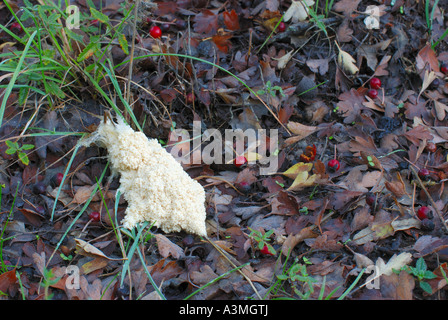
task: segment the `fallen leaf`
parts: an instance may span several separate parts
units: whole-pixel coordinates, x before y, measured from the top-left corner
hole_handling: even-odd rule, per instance
[[[228,53],[229,49],[230,49],[232,44],[231,43],[230,38],[232,38],[232,35],[216,35],[212,37],[212,40],[215,44],[219,50],[225,53]]]
[[[427,71],[439,73],[440,72],[439,63],[437,56],[430,43],[428,43],[421,49],[417,55],[416,60],[416,68],[420,71],[425,70]],[[429,71],[428,69],[427,67],[429,67]]]
[[[294,248],[294,247],[305,239],[314,238],[318,236],[318,234],[314,232],[312,226],[308,227],[306,227],[302,229],[299,233],[294,235],[290,234],[282,245],[282,251],[283,255],[288,256]]]
[[[306,163],[301,162],[297,163],[285,171],[286,172],[281,173],[289,178],[294,179],[300,174],[303,172],[308,172],[312,169],[313,165],[312,163]]]
[[[159,252],[164,258],[168,258],[170,255],[175,259],[183,258],[184,256],[184,252],[182,248],[171,241],[165,236],[161,234],[156,234],[155,237],[157,241]]]
[[[0,274],[0,292],[4,293],[4,294],[8,292],[9,288],[10,288],[17,283],[16,268],[13,268],[15,269]]]
[[[329,60],[327,59],[310,59],[306,61],[307,66],[309,67],[311,71],[315,73],[319,73],[320,75],[324,75],[328,72],[329,68]]]
[[[96,187],[96,185],[91,185],[93,186],[82,186],[78,188],[73,198],[73,202],[77,204],[82,204],[86,202],[90,197],[93,191]]]
[[[228,30],[235,31],[240,29],[239,20],[238,16],[235,10],[233,8],[230,12],[226,11],[223,12],[223,19],[224,23]]]
[[[432,139],[432,135],[428,129],[428,128],[423,125],[417,125],[417,126],[410,130],[405,133],[404,136],[411,142],[415,145],[419,146],[421,140],[431,141]]]
[[[116,259],[107,257],[103,252],[96,247],[89,243],[81,239],[75,239],[76,245],[76,252],[79,254],[90,257],[94,257],[94,258],[98,257],[113,261],[120,261],[124,259]]]
[[[435,100],[434,102],[437,118],[439,121],[443,121],[445,119],[446,115],[448,112],[448,106],[445,104]]]
[[[292,139],[296,142],[303,139],[317,131],[319,129],[315,126],[309,126],[301,124],[302,123],[294,122],[290,121],[289,123],[288,121],[287,127],[295,136],[286,140],[291,139]]]
[[[338,63],[341,68],[346,72],[353,75],[359,71],[358,67],[355,64],[356,60],[348,53],[342,50],[337,43],[338,42],[335,42],[339,50],[338,59]]]
[[[343,13],[345,17],[351,16],[352,12],[356,10],[360,2],[360,0],[342,0],[337,2],[333,5],[332,10]]]
[[[312,0],[295,1],[293,0],[290,6],[283,16],[283,20],[287,23],[290,19],[293,23],[297,23],[297,22],[306,20],[308,18],[308,14],[309,10],[308,7],[313,5],[315,2]]]
[[[422,86],[420,91],[419,96],[425,91],[434,80],[438,76],[434,73],[436,72],[425,70],[423,78],[423,81]]]
[[[394,254],[389,260],[386,265],[381,257],[376,262],[376,266],[378,267],[377,274],[378,276],[383,275],[391,275],[394,271],[395,270],[399,270],[403,267],[408,264],[412,261],[412,254],[407,252],[402,252],[402,253],[398,255]]]
[[[201,12],[194,17],[194,21],[193,28],[195,32],[200,33],[207,35],[211,35],[216,34],[216,32],[218,28],[218,17],[217,12],[211,10],[205,9],[204,8]]]
[[[204,265],[200,267],[200,271],[193,271],[190,273],[190,277],[193,282],[194,283],[198,285],[203,285],[208,283],[218,277],[218,275],[213,271],[209,265]]]
[[[287,190],[290,191],[298,191],[303,189],[304,188],[309,187],[314,185],[316,181],[319,177],[318,175],[314,174],[310,176],[308,172],[304,171],[299,173],[292,184]]]

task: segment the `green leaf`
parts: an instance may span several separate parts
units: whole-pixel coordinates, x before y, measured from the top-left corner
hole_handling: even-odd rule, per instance
[[[6,140],[5,142],[6,144],[9,148],[14,150],[13,154],[14,153],[19,149],[18,143],[17,142],[13,142],[9,140]]]
[[[128,55],[129,53],[128,46],[128,42],[124,34],[120,34],[118,37],[118,39],[120,46],[125,54]]]
[[[430,285],[426,282],[424,281],[420,281],[420,284],[419,282],[421,289],[422,289],[426,292],[430,294],[432,294],[432,289]]]
[[[416,265],[416,267],[418,271],[425,271],[427,270],[427,266],[423,258],[421,257],[417,260]]]
[[[22,152],[19,152],[18,155],[19,159],[23,164],[28,165],[29,163],[29,159],[26,153]]]
[[[99,11],[94,8],[90,8],[90,11],[93,18],[98,20],[103,23],[105,23],[109,22],[109,18],[106,15]]]
[[[25,144],[19,149],[26,150],[30,150],[34,148],[34,145],[30,144]]]
[[[52,81],[45,82],[46,86],[45,86],[48,93],[52,94],[52,95],[56,96],[61,99],[65,98],[65,94],[61,89],[56,83]]]
[[[67,34],[69,38],[81,43],[84,43],[83,39],[83,35],[81,34],[79,34],[67,28],[64,28],[65,33]]]
[[[77,59],[77,62],[80,62],[85,60],[89,58],[99,50],[99,43],[94,42],[90,42],[79,55]]]
[[[426,279],[433,279],[437,277],[434,273],[428,270],[424,272],[423,277]]]

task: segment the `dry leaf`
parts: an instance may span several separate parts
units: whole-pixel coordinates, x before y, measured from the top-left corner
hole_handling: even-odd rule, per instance
[[[435,100],[436,101],[434,101],[437,118],[439,121],[443,121],[445,118],[446,114],[448,111],[448,107],[447,105]]]
[[[359,71],[358,67],[355,64],[356,60],[349,54],[341,49],[337,43],[338,42],[335,42],[339,50],[338,59],[338,63],[341,68],[346,72],[353,75]]]
[[[239,30],[240,26],[239,23],[239,19],[237,14],[235,10],[233,8],[230,12],[226,12],[228,11],[223,12],[223,19],[224,23],[229,30],[234,31]]]
[[[292,184],[287,190],[290,191],[298,191],[304,188],[309,187],[314,185],[316,181],[319,177],[318,175],[314,174],[310,176],[308,172],[304,171],[299,173]]]
[[[157,244],[159,249],[159,253],[165,258],[169,257],[170,255],[175,259],[183,258],[184,254],[183,249],[179,246],[170,241],[167,237],[161,234],[157,234],[155,235],[157,242]]]
[[[352,12],[356,10],[360,2],[360,0],[341,0],[334,4],[333,8],[332,9],[337,12],[342,12],[346,17],[350,16]]]
[[[297,163],[288,169],[286,170],[288,171],[283,172],[283,175],[287,176],[289,178],[294,179],[302,172],[308,172],[312,169],[313,165],[312,163],[308,163],[301,162]]]
[[[376,262],[376,266],[380,269],[376,272],[380,275],[391,275],[393,272],[393,270],[399,270],[403,267],[408,264],[412,261],[412,254],[410,253],[404,252],[398,255],[394,254],[385,265],[383,258],[379,258]]]
[[[96,185],[91,185],[93,186],[83,186],[79,187],[74,196],[73,201],[74,203],[78,204],[82,204],[86,202],[89,198],[96,187]]]
[[[120,261],[124,259],[116,259],[107,257],[103,252],[96,247],[89,243],[83,240],[79,239],[75,239],[76,245],[76,251],[77,253],[85,256],[97,258],[97,257],[104,258],[108,260],[116,261]]]
[[[289,61],[290,61],[292,57],[297,51],[298,50],[291,50],[291,51],[287,53],[281,57],[277,59],[277,68],[280,70],[284,69]]]
[[[318,128],[314,126],[307,126],[297,122],[291,122],[293,121],[288,122],[287,127],[295,136],[287,139],[286,139],[285,143],[290,144],[293,142],[296,142],[301,140],[312,134],[318,130]],[[289,143],[286,142],[289,141]]]
[[[291,23],[297,23],[297,22],[306,20],[308,16],[308,7],[313,5],[315,3],[313,0],[295,1],[293,0],[290,6],[284,15],[283,20],[286,22],[290,20],[293,22]]]
[[[425,91],[437,76],[435,73],[436,72],[425,70],[422,86],[420,91],[419,96]]]

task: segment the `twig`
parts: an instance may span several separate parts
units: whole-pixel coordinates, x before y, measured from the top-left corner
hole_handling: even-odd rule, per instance
[[[436,212],[441,222],[445,229],[445,232],[448,233],[448,227],[442,214],[438,209],[434,201],[431,196],[427,190],[427,189],[421,180],[416,171],[411,165],[410,168],[412,171],[420,186],[425,193],[429,200],[432,206]]]

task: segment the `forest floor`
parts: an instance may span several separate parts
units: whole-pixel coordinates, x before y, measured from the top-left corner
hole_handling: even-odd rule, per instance
[[[13,0],[0,4],[0,75],[2,96],[0,110],[0,224],[0,299],[80,299],[129,300],[144,299],[236,300],[257,299],[443,300],[447,298],[448,246],[447,228],[448,194],[445,184],[448,176],[448,1],[373,1],[185,0],[160,2],[79,0],[69,3],[75,7],[67,13],[61,2]],[[111,178],[106,150],[97,146],[85,147],[78,144],[81,138],[95,131],[106,111],[122,115],[132,127],[157,140],[169,151],[180,144],[189,148],[194,142],[177,138],[174,133],[185,132],[193,141],[195,125],[200,123],[201,151],[207,149],[207,129],[257,132],[257,143],[246,142],[228,163],[183,163],[184,170],[206,190],[206,224],[209,241],[183,231],[168,233],[145,224],[128,231],[120,226],[128,203],[118,194],[119,177]],[[273,173],[263,174],[266,159],[277,162]],[[238,156],[245,156],[242,166],[234,162]]]

